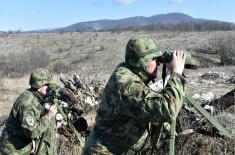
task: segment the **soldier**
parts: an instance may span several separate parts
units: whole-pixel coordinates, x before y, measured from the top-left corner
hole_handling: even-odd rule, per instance
[[[55,148],[55,130],[56,132],[55,123],[55,116],[57,112],[57,109],[55,105],[50,106],[48,110],[43,109],[42,102],[43,98],[46,96],[48,89],[48,84],[52,82],[52,76],[47,69],[35,69],[31,74],[29,83],[31,88],[24,91],[16,100],[12,108],[9,116],[6,122],[6,126],[1,137],[0,146],[0,151],[2,154],[13,155],[26,155],[31,153],[35,153],[38,143],[42,133],[46,132],[46,137],[42,146],[40,154],[54,154]]]
[[[186,81],[182,75],[183,69],[184,69],[185,57],[182,51],[173,51],[173,60],[168,66],[171,72],[171,76],[165,88],[162,92],[155,92],[149,88],[148,83],[156,78],[157,69],[159,65],[156,58],[162,55],[161,51],[155,40],[154,40],[149,36],[139,36],[129,40],[126,47],[125,62],[118,65],[117,67],[111,76],[104,90],[101,102],[97,111],[96,122],[94,129],[89,136],[86,142],[84,150],[84,154],[137,154],[143,146],[148,136],[149,123],[153,123],[158,124],[166,122],[170,122],[172,117],[178,114],[182,106],[183,99],[185,95],[187,87]]]

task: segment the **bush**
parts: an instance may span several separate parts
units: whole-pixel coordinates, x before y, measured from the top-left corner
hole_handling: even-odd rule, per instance
[[[66,73],[70,71],[71,69],[69,65],[62,62],[58,62],[54,65],[53,72],[58,73]]]
[[[214,50],[215,49],[217,51],[221,58],[221,64],[224,65],[235,65],[235,32],[226,32],[228,33],[224,33],[214,38],[210,39],[210,44]]]
[[[94,49],[97,51],[101,51],[105,50],[105,47],[102,45],[98,46]]]
[[[23,74],[28,74],[33,70],[37,68],[46,68],[50,61],[50,59],[48,55],[44,50],[40,49],[32,49],[28,51],[20,53],[11,53],[8,55],[1,57],[0,64],[4,64],[2,65],[0,65],[1,73],[0,71],[1,76],[15,77],[19,77],[25,75]]]

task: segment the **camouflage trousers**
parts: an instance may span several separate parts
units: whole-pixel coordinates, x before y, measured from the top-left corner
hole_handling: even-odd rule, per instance
[[[15,135],[12,134],[5,130],[4,130],[0,139],[0,154],[7,155],[29,155],[32,149],[32,145],[31,141],[26,143],[19,138]],[[41,155],[47,155],[48,153],[48,144],[45,143],[42,148],[40,154]]]
[[[146,140],[147,142],[148,132],[146,131],[143,135],[138,141],[137,143],[130,148],[128,149],[123,149],[125,150],[124,152],[122,148],[116,147],[119,145],[114,143],[116,142],[112,141],[112,145],[111,143],[108,145],[113,146],[115,146],[111,149],[114,151],[111,151],[104,145],[102,143],[99,139],[94,131],[92,131],[90,136],[89,137],[86,142],[86,144],[83,151],[83,155],[112,155],[116,154],[125,155],[134,155],[139,154],[137,153],[141,150],[140,148],[144,147]],[[103,137],[103,141],[104,140],[110,141],[109,137]],[[116,153],[112,153],[112,152],[116,152]],[[120,153],[121,151],[123,153]],[[119,153],[117,153],[118,151]]]

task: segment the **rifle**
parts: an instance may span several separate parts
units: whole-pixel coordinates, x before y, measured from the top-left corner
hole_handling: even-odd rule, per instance
[[[194,99],[190,96],[188,95],[187,94],[185,98],[188,104],[189,102],[205,119],[219,131],[219,135],[225,137],[232,139],[233,139],[233,137],[218,121],[212,116],[202,107],[200,103],[199,103]],[[171,120],[171,133],[170,138],[169,151],[169,155],[174,155],[175,136],[176,121],[176,117]]]
[[[80,88],[85,89],[87,89],[86,85],[84,85],[78,75],[75,74],[74,77],[73,76],[75,82],[74,82],[71,80],[66,79],[66,77],[62,74],[61,73],[60,80],[65,86],[65,88],[62,88],[57,85],[58,84],[49,84],[47,97],[42,101],[45,103],[51,103],[56,105],[59,112],[63,117],[63,119],[67,122],[69,127],[72,131],[75,136],[78,140],[81,146],[84,146],[84,143],[82,139],[80,134],[74,126],[71,120],[68,116],[66,112],[64,110],[62,104],[67,102],[70,105],[75,103],[76,105],[77,101],[76,98],[70,94],[72,93],[68,92],[71,91],[73,92]],[[46,132],[44,132],[41,136],[38,147],[36,153],[36,155],[37,155],[40,153],[43,143],[44,140],[46,136]],[[66,102],[61,100],[62,97]],[[80,112],[79,115],[81,114]]]
[[[219,135],[232,139],[234,139],[233,138],[229,132],[212,116],[202,107],[200,103],[199,103],[189,95],[186,95],[185,99],[187,103],[191,104],[202,116],[206,118],[206,120],[212,124],[219,132]],[[166,75],[167,77],[167,70],[166,63],[170,63],[173,58],[173,52],[171,51],[167,51],[157,60],[162,63],[163,63],[162,77],[163,83],[163,88],[164,90]],[[176,122],[177,116],[174,116],[171,121],[170,139],[169,146],[169,155],[174,155],[174,150],[175,142],[176,130],[175,132],[176,126]],[[157,126],[157,129],[155,133],[155,140],[153,143],[153,147],[151,153],[152,154],[154,153],[154,149],[159,147],[160,140],[162,132],[163,124],[161,124]],[[186,54],[185,67],[185,68],[190,69],[197,69],[197,66],[193,65],[191,62],[191,54],[188,52],[184,51],[184,54]],[[183,76],[185,76],[184,73]]]

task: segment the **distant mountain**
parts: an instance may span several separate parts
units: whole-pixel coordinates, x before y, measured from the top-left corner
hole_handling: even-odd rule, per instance
[[[40,29],[36,30],[26,31],[24,32],[40,32],[38,33],[43,32],[56,32],[60,30],[60,29],[64,29],[62,28],[46,28],[44,29]]]
[[[199,23],[211,21],[216,21],[214,20],[210,20],[198,18],[194,18],[188,15],[181,13],[170,13],[166,14],[160,14],[148,17],[140,16],[132,17],[123,19],[115,20],[103,19],[105,20],[98,20],[94,21],[82,22],[77,23],[63,28],[51,30],[54,31],[108,31],[117,28],[122,28],[143,26],[161,24],[175,24],[184,22],[185,23]]]
[[[63,32],[84,31],[88,32],[95,31],[110,31],[114,29],[121,29],[131,27],[139,27],[152,25],[163,24],[168,24],[189,23],[202,23],[206,22],[223,23],[231,24],[235,28],[235,24],[232,23],[215,20],[204,19],[200,18],[194,18],[188,15],[181,13],[168,13],[166,14],[160,14],[148,17],[140,16],[133,17],[115,20],[107,19],[93,21],[83,22],[79,22],[65,27],[59,28],[42,29],[38,30],[26,31],[29,32]]]
[[[0,35],[1,34],[7,33],[4,31],[0,31]]]

